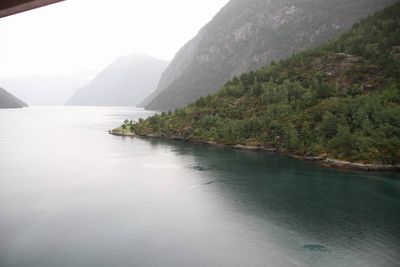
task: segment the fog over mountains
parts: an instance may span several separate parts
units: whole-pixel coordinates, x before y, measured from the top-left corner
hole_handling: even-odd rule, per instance
[[[147,55],[135,54],[121,57],[97,74],[88,71],[67,75],[38,75],[27,77],[0,78],[0,86],[6,88],[10,93],[32,105],[123,106],[137,106],[152,110],[173,110],[184,106],[202,96],[214,93],[227,81],[243,73],[257,69],[271,62],[287,58],[291,55],[309,48],[315,47],[349,29],[353,24],[397,0],[360,0],[356,1],[334,0],[232,0],[216,14],[212,20],[201,29],[197,35],[180,49],[170,63]]]
[[[244,72],[256,69],[272,61],[280,60],[306,48],[315,47],[350,28],[354,23],[396,1],[392,0],[360,0],[356,1],[332,0],[231,0],[200,32],[181,49],[163,74],[156,91],[144,100],[139,106],[154,110],[172,110],[185,105],[200,97],[214,92],[229,79]]]
[[[83,105],[92,106],[134,106],[141,102],[143,99],[154,91],[160,79],[161,75],[168,65],[167,61],[156,59],[156,58],[140,54],[134,54],[127,56],[121,57],[107,67],[90,81],[89,83],[81,88],[67,101],[66,105],[75,105],[79,106]]]
[[[88,83],[91,77],[94,73],[90,71],[81,71],[68,75],[35,75],[24,77],[13,77],[0,79],[0,85],[7,89],[11,93],[17,97],[22,99],[30,105],[64,105],[67,100],[72,96],[77,89]]]

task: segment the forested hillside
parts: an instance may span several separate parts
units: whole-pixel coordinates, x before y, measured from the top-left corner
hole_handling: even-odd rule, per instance
[[[400,2],[353,26],[353,29],[320,47],[297,54],[286,60],[271,64],[261,69],[244,74],[226,83],[216,94],[199,98],[196,102],[174,112],[165,113],[132,123],[127,121],[116,132],[130,132],[144,136],[159,136],[200,141],[209,141],[224,144],[238,144],[265,147],[271,147],[297,155],[324,156],[356,162],[380,164],[400,164]]]
[[[287,58],[295,53],[319,46],[330,39],[350,29],[355,22],[387,6],[396,2],[396,0],[360,0],[354,1],[334,0],[231,0],[200,32],[179,51],[169,66],[163,74],[156,91],[141,104],[145,109],[167,111],[182,107],[194,101],[198,98],[216,92],[225,82],[242,73],[258,69],[271,62]]]

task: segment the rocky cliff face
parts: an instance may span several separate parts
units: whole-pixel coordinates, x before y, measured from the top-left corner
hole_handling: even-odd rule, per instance
[[[167,66],[168,62],[144,55],[135,54],[129,56],[121,57],[111,64],[95,77],[85,86],[78,90],[73,97],[69,99],[66,105],[70,105],[105,106],[133,106],[137,104],[154,91],[160,79],[161,75]]]
[[[17,98],[11,94],[7,92],[7,91],[0,87],[0,108],[18,108],[27,107],[28,105],[24,102]]]
[[[360,0],[356,1],[334,0],[231,0],[200,32],[179,51],[169,66],[163,74],[156,91],[140,104],[141,106],[155,110],[172,110],[185,105],[200,97],[214,92],[228,80],[237,75],[260,67],[271,62],[285,58],[304,49],[317,46],[328,39],[350,28],[354,23],[376,11],[396,1],[392,0]]]

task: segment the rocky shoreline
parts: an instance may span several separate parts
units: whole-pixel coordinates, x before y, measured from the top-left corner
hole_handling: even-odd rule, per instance
[[[109,134],[120,136],[130,137],[149,138],[160,138],[172,140],[177,140],[195,143],[210,145],[223,148],[227,148],[239,150],[273,152],[280,153],[299,160],[311,161],[318,162],[321,166],[339,169],[347,169],[367,171],[400,171],[400,165],[367,164],[354,162],[344,161],[330,158],[323,156],[305,156],[292,154],[272,147],[258,146],[251,146],[238,144],[234,145],[226,145],[211,141],[206,141],[192,140],[184,138],[177,136],[168,136],[152,134],[148,135],[140,135],[127,131],[122,131],[119,129],[114,129],[109,131]]]

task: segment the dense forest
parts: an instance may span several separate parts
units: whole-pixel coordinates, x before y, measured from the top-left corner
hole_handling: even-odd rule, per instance
[[[157,136],[198,141],[207,141],[230,145],[235,144],[275,148],[295,155],[323,156],[355,162],[379,164],[400,164],[400,2],[354,25],[350,31],[319,47],[294,55],[288,59],[273,63],[259,70],[246,73],[229,81],[215,94],[200,98],[195,102],[173,112],[159,114],[138,122],[126,121],[116,132],[131,132],[143,136]]]

